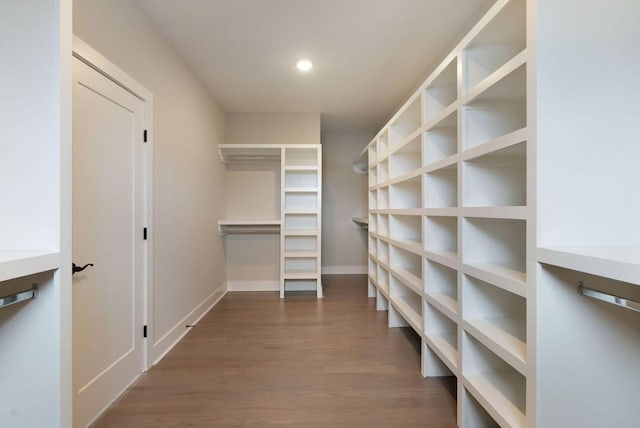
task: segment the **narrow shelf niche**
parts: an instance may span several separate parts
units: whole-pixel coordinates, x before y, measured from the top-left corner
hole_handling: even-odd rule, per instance
[[[387,215],[378,215],[378,231],[379,235],[386,237],[389,237],[389,220]]]
[[[454,164],[442,169],[424,175],[425,205],[428,208],[457,207],[457,165]]]
[[[429,165],[440,160],[444,159],[457,153],[458,128],[457,121],[457,111],[447,116],[425,132],[423,136],[425,148],[424,152],[423,165]]]
[[[318,188],[318,171],[285,171],[285,188],[288,189],[313,188]]]
[[[377,143],[371,145],[368,150],[368,156],[369,166],[372,167],[377,161]]]
[[[424,269],[425,283],[425,291],[428,297],[436,301],[442,306],[448,309],[452,314],[457,315],[459,311],[458,298],[457,271],[433,261],[425,259]]]
[[[380,241],[378,241],[378,260],[382,263],[388,265],[389,265],[389,246],[386,242]]]
[[[317,274],[317,260],[315,257],[293,258],[286,258],[285,256],[284,269],[285,274],[294,273],[302,273]]]
[[[393,153],[390,157],[389,162],[389,173],[390,179],[395,178],[414,171],[421,167],[421,141],[420,136],[418,136]]]
[[[285,194],[285,210],[317,210],[318,196],[317,192],[302,192],[300,193],[293,193]]]
[[[368,241],[368,250],[370,255],[376,258],[377,258],[377,239],[373,238],[374,237],[369,236]]]
[[[317,214],[285,214],[285,230],[290,230],[313,231],[318,229]]]
[[[369,188],[378,184],[378,179],[377,166],[371,168],[370,167],[368,177],[369,175]]]
[[[285,148],[285,166],[318,166],[318,152],[315,147],[310,149],[302,148]]]
[[[284,236],[284,247],[285,252],[289,252],[293,253],[298,252],[312,252],[317,251],[317,236]]]
[[[498,422],[501,426],[520,427],[525,428],[526,400],[526,378],[519,373],[465,331],[463,338],[463,376],[474,394],[478,394],[477,400],[490,406],[488,413],[497,415]]]
[[[526,48],[526,0],[512,0],[504,7],[482,31],[475,37],[463,51],[463,70],[464,92],[466,93]]]
[[[516,295],[478,279],[465,275],[463,279],[463,319],[497,346],[505,351],[513,358],[517,360],[519,370],[523,369],[526,358],[526,301],[523,297]]]
[[[378,206],[377,199],[378,201],[377,195],[377,191],[375,190],[369,192],[369,208],[370,210],[374,210],[378,208]]]
[[[458,239],[458,234],[457,217],[435,216],[430,216],[426,218],[426,237],[425,250],[433,252],[457,260],[458,256],[458,247],[457,243]]]
[[[457,97],[457,58],[456,56],[444,69],[427,87],[425,91],[425,99],[424,103],[425,109],[425,123],[427,123],[445,109],[456,101]]]
[[[419,251],[422,247],[422,219],[420,216],[406,215],[390,215],[390,235],[395,240],[405,243],[414,247]]]
[[[375,214],[369,214],[369,232],[374,233],[378,233],[378,229],[377,225],[378,219],[377,221],[378,216]]]
[[[388,142],[389,138],[388,136],[388,132],[385,131],[377,140],[376,144],[377,146],[376,153],[377,151],[377,159],[379,160],[384,159],[387,155],[389,146]]]
[[[384,188],[379,188],[377,192],[378,204],[378,209],[389,209],[389,188],[387,187],[382,187]]]
[[[526,141],[512,146],[465,161],[463,169],[463,206],[476,207],[526,206],[527,174]]]
[[[421,110],[421,99],[418,95],[391,124],[389,127],[389,148],[391,149],[402,143],[409,135],[418,129],[421,125],[422,114]]]
[[[380,184],[384,183],[389,180],[389,172],[388,159],[385,159],[385,160],[379,163],[378,166],[378,174],[379,182]]]
[[[368,271],[369,275],[374,281],[378,282],[377,265],[376,261],[374,260],[375,256],[371,255],[373,256],[369,257],[368,263],[369,267]],[[376,251],[377,253],[377,248]]]
[[[463,263],[474,266],[478,268],[506,278],[524,283],[526,282],[526,222],[522,220],[496,219],[467,218],[463,219],[463,231],[464,247]]]
[[[514,71],[468,102],[463,108],[463,124],[464,128],[463,145],[465,150],[491,141],[527,126],[526,117],[526,65],[522,65]]]
[[[391,274],[389,293],[392,301],[397,307],[403,317],[418,333],[422,333],[422,298],[413,289],[409,287],[392,275]]]
[[[389,274],[383,267],[379,266],[377,267],[378,277],[378,284],[381,289],[388,295],[389,293]]]
[[[390,186],[390,209],[414,209],[422,207],[422,190],[421,177],[419,176],[413,178]]]
[[[476,428],[500,428],[500,425],[496,422],[492,418],[465,387],[463,394],[462,400],[464,400],[463,409],[464,409],[463,418],[463,422],[460,426],[468,426]]]
[[[458,328],[456,323],[446,316],[433,306],[426,302],[424,309],[424,328],[425,336],[437,347],[439,352],[444,355],[449,359],[449,365],[457,366],[458,342]]]
[[[410,287],[417,293],[421,293],[422,289],[422,256],[410,252],[396,247],[392,245],[390,249],[390,268],[395,273]]]

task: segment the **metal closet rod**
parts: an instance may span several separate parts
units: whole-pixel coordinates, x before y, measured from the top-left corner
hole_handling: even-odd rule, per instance
[[[640,302],[638,302],[615,295],[598,291],[585,287],[582,281],[578,282],[577,292],[582,295],[590,298],[604,302],[626,309],[636,312],[640,312]]]
[[[0,297],[0,308],[6,307],[23,301],[35,299],[38,295],[38,291],[37,284],[33,284],[31,289],[26,290],[2,297]]]

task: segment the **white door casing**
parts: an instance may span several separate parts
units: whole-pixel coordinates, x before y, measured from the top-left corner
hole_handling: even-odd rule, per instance
[[[98,417],[146,368],[146,353],[143,326],[146,322],[146,289],[149,284],[148,241],[143,241],[143,229],[149,225],[148,156],[143,139],[150,99],[144,100],[107,74],[108,70],[97,69],[102,64],[87,64],[76,55],[73,65],[73,260],[77,265],[95,264],[73,276],[73,361],[74,427],[86,426]]]

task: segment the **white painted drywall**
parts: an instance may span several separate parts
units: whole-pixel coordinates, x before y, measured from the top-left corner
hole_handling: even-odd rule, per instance
[[[323,157],[323,198],[322,269],[323,273],[366,273],[367,265],[367,234],[350,220],[354,216],[367,217],[368,175],[357,175],[353,170],[352,163],[357,160],[363,148],[373,136],[368,133],[339,133],[326,133],[322,135]]]
[[[320,144],[320,113],[226,113],[227,135],[225,143],[230,144]]]
[[[154,226],[151,232],[154,239],[154,295],[153,299],[154,327],[153,333],[154,347],[152,360],[163,353],[185,330],[185,320],[210,296],[226,282],[222,243],[217,231],[217,219],[224,210],[223,183],[223,169],[217,155],[217,144],[223,142],[225,129],[223,111],[168,43],[158,34],[132,2],[101,0],[79,0],[74,2],[74,33],[152,92],[154,96],[153,160],[154,164],[153,205]]]

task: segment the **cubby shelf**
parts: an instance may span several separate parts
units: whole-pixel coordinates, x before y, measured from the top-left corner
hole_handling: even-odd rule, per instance
[[[14,252],[2,251],[0,254],[0,282],[7,281],[21,277],[53,270],[59,268],[60,260],[60,256],[58,252]]]
[[[516,428],[526,428],[526,423],[525,414],[507,398],[502,393],[486,375],[480,374],[474,374],[472,375],[463,375],[463,383],[465,387],[501,427]],[[494,374],[494,383],[497,379],[503,384],[508,385],[514,382],[510,379],[508,374]]]
[[[416,274],[416,273],[404,268],[397,267],[395,268],[391,268],[391,274],[395,276],[398,279],[403,282],[403,284],[410,288],[417,294],[422,294],[421,290],[422,286],[420,278]]]
[[[525,326],[520,319],[506,318],[491,318],[483,319],[477,318],[463,321],[463,328],[480,342],[508,363],[526,377],[526,344],[516,336],[524,335],[522,331]],[[508,332],[521,330],[514,335]]]
[[[413,293],[413,295],[409,294],[404,296],[395,296],[391,295],[390,300],[391,303],[402,316],[411,326],[417,333],[422,334],[422,330],[421,326],[422,322],[421,311],[421,298]]]
[[[457,321],[459,309],[458,308],[458,302],[448,294],[443,293],[431,292],[427,292],[425,295],[426,300],[434,307],[453,321]]]
[[[436,334],[425,334],[424,337],[427,344],[432,351],[437,354],[442,361],[449,369],[452,373],[456,374],[458,370],[457,360],[458,361],[458,350],[450,343],[457,339],[455,335],[450,335],[447,337]]]

